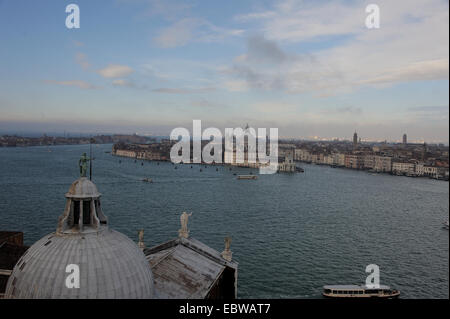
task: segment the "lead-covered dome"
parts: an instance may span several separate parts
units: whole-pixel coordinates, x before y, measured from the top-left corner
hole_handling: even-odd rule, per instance
[[[83,177],[73,182],[65,196],[67,197],[65,198],[96,198],[101,196],[101,195],[98,191],[96,185],[86,177]]]
[[[149,265],[143,253],[133,241],[123,234],[109,228],[107,219],[102,211],[100,203],[100,196],[95,185],[87,178],[83,177],[73,183],[69,191],[66,195],[67,200],[64,212],[59,219],[56,232],[45,236],[29,248],[16,265],[8,281],[5,294],[5,298],[139,298],[154,298],[154,287],[153,276]],[[73,286],[75,273],[73,265],[77,266],[79,270],[79,288]]]

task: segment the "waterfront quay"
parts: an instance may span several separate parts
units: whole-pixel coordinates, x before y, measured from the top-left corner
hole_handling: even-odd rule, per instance
[[[358,170],[365,170],[371,173],[385,173],[398,176],[423,177],[449,181],[449,167],[448,146],[427,144],[407,143],[405,139],[403,143],[363,143],[357,139],[357,134],[352,142],[346,141],[313,141],[285,140],[279,141],[278,160],[280,171],[292,172],[296,171],[295,162],[299,162]],[[165,139],[146,144],[132,143],[114,143],[112,155],[134,158],[140,160],[170,161],[170,149],[176,142]],[[259,163],[248,163],[248,147],[244,147],[244,163],[236,163],[236,152],[234,148],[232,165],[244,167],[260,167]],[[202,150],[205,145],[210,141],[202,141]],[[222,162],[224,162],[223,158],[224,150],[222,156]]]

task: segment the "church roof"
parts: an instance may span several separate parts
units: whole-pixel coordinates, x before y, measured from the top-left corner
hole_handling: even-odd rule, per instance
[[[233,261],[230,262],[221,257],[219,252],[193,238],[178,238],[151,248],[143,250],[151,267],[154,276],[155,288],[158,298],[179,299],[198,299],[205,298],[226,267],[237,269],[238,264]]]
[[[16,264],[8,280],[5,294],[6,298],[66,299],[71,298],[80,299],[114,298],[118,299],[123,298],[146,299],[154,297],[154,286],[152,272],[142,251],[132,240],[123,234],[108,228],[107,219],[101,208],[97,187],[88,178],[82,177],[74,182],[66,195],[66,207],[59,219],[56,232],[45,236],[31,246]],[[79,287],[73,287],[66,285],[71,279],[79,283]]]

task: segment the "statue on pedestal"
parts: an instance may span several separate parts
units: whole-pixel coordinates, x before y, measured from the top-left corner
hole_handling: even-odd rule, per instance
[[[225,248],[223,252],[221,254],[222,258],[226,259],[224,260],[231,261],[232,259],[232,253],[230,249],[231,244],[232,240],[231,237],[225,237],[225,241],[224,239],[225,244]]]
[[[144,249],[146,248],[144,241],[144,231],[142,228],[140,231],[139,229],[138,236],[139,240],[138,245],[139,248],[143,250]]]
[[[181,228],[179,231],[179,237],[186,238],[190,237],[189,236],[189,231],[187,227],[188,223],[188,218],[193,215],[190,213],[183,212],[180,217]]]

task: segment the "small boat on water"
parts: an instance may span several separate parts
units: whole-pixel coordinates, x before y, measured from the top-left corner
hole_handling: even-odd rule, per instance
[[[447,219],[447,221],[443,223],[443,227],[448,230],[449,230],[449,222]]]
[[[153,182],[151,178],[143,178],[142,180],[143,182],[152,183]]]
[[[237,178],[239,180],[255,180],[257,179],[257,175],[238,175]]]
[[[328,285],[323,287],[323,296],[330,298],[396,298],[400,296],[400,291],[396,290],[384,285],[380,285],[379,288],[374,288],[368,287],[364,285],[359,286],[357,285]]]

